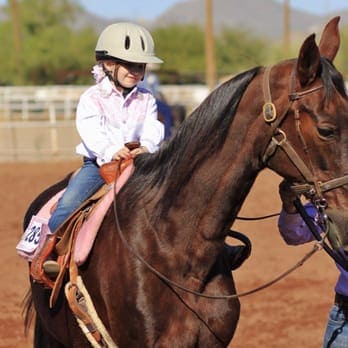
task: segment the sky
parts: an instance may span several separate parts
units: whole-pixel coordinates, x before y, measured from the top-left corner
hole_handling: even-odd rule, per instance
[[[146,20],[152,20],[167,10],[176,3],[182,2],[185,0],[75,0],[90,12],[105,18],[111,19],[116,18],[121,18],[133,20],[141,19]],[[336,12],[343,9],[348,10],[348,0],[288,0],[291,7],[309,12],[309,13],[323,15],[329,12]],[[274,0],[282,4],[284,0]],[[6,0],[0,0],[0,3],[4,1]]]
[[[162,14],[172,6],[177,3],[187,1],[185,0],[74,0],[77,2],[90,12],[108,19],[115,19],[119,18],[133,20],[152,20]],[[348,0],[288,0],[291,7],[309,12],[309,13],[323,15],[329,12],[336,12],[343,9],[348,10]],[[0,0],[0,6],[4,5],[9,0]],[[282,4],[284,0],[273,0]],[[204,0],[199,0],[203,2],[204,4]]]

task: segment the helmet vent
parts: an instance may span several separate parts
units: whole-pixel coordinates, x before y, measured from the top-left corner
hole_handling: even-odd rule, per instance
[[[127,35],[125,38],[125,48],[127,51],[130,47],[130,37]]]
[[[141,46],[143,50],[144,52],[145,50],[145,43],[143,37],[141,37]]]

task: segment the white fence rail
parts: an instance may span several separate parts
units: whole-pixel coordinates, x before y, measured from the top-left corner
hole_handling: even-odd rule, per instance
[[[84,86],[40,86],[14,87],[0,87],[0,161],[29,160],[41,160],[74,158],[74,147],[79,141],[75,129],[74,121],[77,102],[80,95],[87,88]]]
[[[39,86],[17,87],[0,87],[0,161],[33,160],[70,159],[76,158],[74,148],[79,141],[79,137],[75,129],[75,112],[79,97],[87,87],[83,86]],[[185,106],[188,113],[204,99],[208,92],[206,86],[196,85],[186,85],[184,86],[163,86],[161,89],[169,104],[180,104]]]
[[[9,86],[7,87],[0,87],[0,118],[6,121],[19,120],[27,121],[40,118],[46,119],[47,117],[52,121],[56,119],[56,118],[73,119],[78,99],[81,94],[86,88],[86,86],[37,86],[15,87]]]

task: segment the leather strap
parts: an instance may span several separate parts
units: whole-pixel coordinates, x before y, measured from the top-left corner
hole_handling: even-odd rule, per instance
[[[72,252],[78,231],[80,230],[81,226],[85,219],[85,214],[81,213],[76,220],[73,220],[73,225],[71,228],[71,232],[66,234],[69,234],[69,239],[68,248],[65,255],[64,262],[60,267],[60,271],[57,277],[52,290],[50,297],[50,303],[49,301],[50,308],[53,308],[59,294],[63,281],[66,270],[70,261],[70,266],[71,264]]]
[[[348,175],[346,175],[339,178],[335,178],[327,181],[323,183],[319,183],[319,185],[321,192],[326,192],[331,190],[348,184]],[[303,194],[311,191],[314,187],[313,185],[306,183],[304,184],[298,184],[291,186],[291,189],[299,195],[299,194]]]
[[[52,252],[54,248],[56,242],[56,238],[57,238],[56,234],[48,234],[45,243],[41,249],[33,259],[30,268],[30,274],[34,281],[45,284],[48,288],[53,288],[55,282],[49,278],[45,273],[43,269],[43,264]]]

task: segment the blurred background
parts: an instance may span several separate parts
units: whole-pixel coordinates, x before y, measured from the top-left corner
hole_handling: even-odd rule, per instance
[[[0,161],[68,159],[75,158],[74,146],[79,142],[74,123],[76,105],[80,95],[93,81],[90,71],[94,63],[94,50],[97,38],[104,27],[111,23],[121,21],[134,21],[150,29],[155,41],[157,54],[166,62],[159,67],[149,67],[145,81],[169,113],[170,121],[167,127],[167,135],[172,134],[177,126],[206,96],[210,91],[222,82],[238,73],[258,65],[268,65],[284,59],[296,57],[302,42],[306,36],[312,33],[320,34],[324,24],[335,15],[341,15],[342,45],[335,63],[344,76],[348,76],[348,1],[243,0],[149,0],[145,1],[101,0],[0,0],[0,31],[1,53],[0,76]]]
[[[166,61],[159,67],[150,66],[144,83],[153,90],[163,111],[171,116],[171,123],[164,119],[169,136],[174,133],[177,126],[216,86],[238,73],[258,65],[267,66],[284,59],[297,57],[301,44],[309,34],[316,33],[318,40],[325,23],[334,16],[340,15],[341,48],[334,63],[348,80],[348,1],[342,0],[153,0],[0,0],[0,199],[2,203],[0,241],[2,273],[0,311],[0,348],[32,348],[31,334],[27,337],[23,334],[22,301],[28,288],[27,263],[16,254],[15,247],[22,234],[22,220],[29,204],[39,193],[81,165],[81,159],[75,155],[75,147],[79,140],[75,127],[75,110],[80,94],[94,82],[90,72],[94,63],[94,50],[98,36],[104,27],[113,22],[132,21],[144,25],[151,31],[156,43],[157,55]],[[333,289],[337,273],[334,263],[322,252],[288,278],[264,291],[242,299],[242,311],[238,329],[231,345],[235,348],[280,348],[297,347],[320,348],[329,309],[333,300]],[[309,250],[310,246],[287,247],[278,232],[275,219],[256,222],[237,221],[233,227],[252,238],[253,246],[252,257],[234,273],[238,291],[250,290],[272,279],[292,266]],[[260,174],[241,211],[241,216],[262,216],[279,211],[281,205],[278,195],[279,177],[268,170]]]

